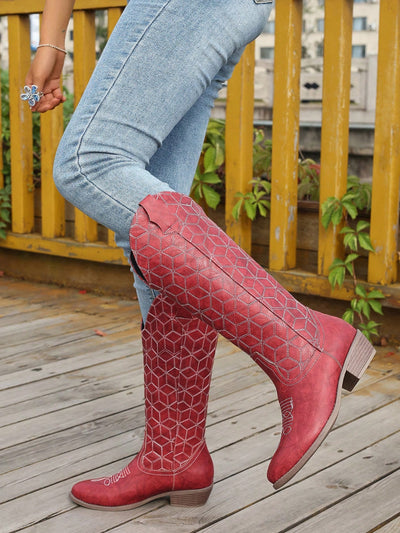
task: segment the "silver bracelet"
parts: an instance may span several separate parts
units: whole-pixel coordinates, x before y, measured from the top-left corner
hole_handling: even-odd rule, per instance
[[[64,53],[65,54],[67,54],[67,51],[64,49],[59,47],[52,44],[45,43],[47,44],[40,44],[36,47],[38,48],[45,47],[49,47],[55,49]]]

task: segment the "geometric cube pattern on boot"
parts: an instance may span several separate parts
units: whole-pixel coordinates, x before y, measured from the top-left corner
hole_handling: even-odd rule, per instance
[[[367,367],[375,351],[364,336],[343,320],[313,311],[300,303],[217,226],[192,199],[179,193],[167,192],[145,197],[133,219],[130,234],[130,242],[134,265],[150,287],[159,291],[211,326],[251,356],[256,363],[269,375],[276,387],[282,413],[282,429],[281,440],[269,466],[268,477],[277,489],[287,482],[305,463],[320,445],[330,430],[338,414],[342,385],[350,391]]]
[[[94,509],[107,510],[121,510],[134,508],[154,499],[167,497],[173,505],[190,506],[203,505],[207,500],[212,489],[213,479],[213,464],[205,442],[205,431],[208,399],[212,370],[218,335],[214,329],[162,295],[158,295],[151,306],[142,334],[144,365],[145,418],[145,435],[143,445],[138,455],[121,471],[111,476],[79,482],[72,488],[71,497],[77,504]]]
[[[204,444],[205,427],[212,368],[218,335],[215,330],[164,296],[159,295],[149,314],[142,335],[144,358],[146,426],[144,445],[139,455],[139,464],[145,470],[161,472],[178,472],[184,469]]]

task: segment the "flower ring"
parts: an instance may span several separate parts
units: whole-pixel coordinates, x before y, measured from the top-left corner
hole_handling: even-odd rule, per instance
[[[27,100],[30,107],[31,107],[35,106],[44,95],[44,93],[40,91],[38,91],[38,87],[35,85],[30,86],[25,86],[24,88],[24,92],[20,96],[21,99],[25,101]]]

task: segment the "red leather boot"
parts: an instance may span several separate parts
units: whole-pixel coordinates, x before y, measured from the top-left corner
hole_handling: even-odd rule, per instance
[[[316,312],[300,304],[216,225],[206,217],[201,208],[189,198],[178,193],[166,192],[144,198],[133,220],[130,237],[133,259],[138,270],[151,287],[161,291],[213,327],[252,357],[257,364],[269,375],[276,387],[282,413],[282,433],[280,442],[268,468],[268,478],[278,489],[294,476],[320,445],[330,430],[338,414],[342,386],[351,391],[367,367],[375,352],[366,338],[343,320]]]
[[[131,509],[158,498],[169,498],[171,504],[185,506],[203,505],[207,500],[212,489],[213,479],[213,464],[205,442],[205,430],[209,389],[212,369],[218,334],[215,330],[160,294],[152,304],[142,334],[144,360],[146,424],[144,442],[140,452],[127,467],[118,473],[109,477],[78,482],[72,489],[71,497],[74,502],[93,509],[110,510],[120,510]]]

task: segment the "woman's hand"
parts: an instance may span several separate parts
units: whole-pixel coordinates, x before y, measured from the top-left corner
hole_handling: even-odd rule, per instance
[[[66,100],[60,85],[60,81],[65,57],[64,53],[49,47],[43,47],[38,49],[25,80],[25,85],[31,86],[36,85],[40,91],[42,91],[44,95],[36,105],[30,108],[31,110],[43,113],[54,108]]]

